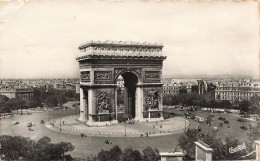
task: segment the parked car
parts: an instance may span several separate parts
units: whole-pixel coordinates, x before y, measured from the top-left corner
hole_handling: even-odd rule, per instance
[[[245,122],[245,120],[240,118],[241,119],[236,120],[240,122]]]
[[[130,124],[134,124],[134,120],[130,120],[126,123]]]
[[[28,127],[32,127],[34,125],[32,123],[28,123],[27,126]]]
[[[228,113],[232,113],[232,111],[227,111],[229,110],[225,111]]]
[[[244,130],[247,130],[247,126],[241,126],[240,128]]]
[[[81,137],[87,137],[87,135],[83,133],[81,133]]]
[[[19,121],[16,121],[11,124],[13,125],[19,124]]]
[[[195,115],[193,114],[191,114],[186,117],[189,119],[195,119]]]
[[[224,121],[225,124],[229,124],[229,121],[227,120]]]
[[[109,140],[105,140],[105,142],[103,143],[108,144],[112,144]]]

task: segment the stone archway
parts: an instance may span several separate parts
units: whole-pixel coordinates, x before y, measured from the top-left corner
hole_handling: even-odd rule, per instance
[[[126,116],[130,119],[135,118],[136,114],[136,101],[135,103],[136,97],[136,86],[138,82],[138,78],[137,75],[136,75],[131,72],[124,72],[120,75],[123,77],[124,83],[124,96],[123,100],[124,104],[124,110],[123,115],[128,115]],[[116,92],[115,96],[117,100],[118,98],[118,94],[120,94]],[[116,118],[123,117],[121,113],[121,117],[118,113]],[[117,107],[116,107],[117,109],[119,108]],[[117,104],[116,106],[118,106]]]
[[[129,43],[125,42],[110,42],[90,42],[79,47],[79,56],[77,59],[79,63],[81,80],[80,83],[80,116],[79,120],[83,122],[86,121],[89,126],[99,125],[117,122],[118,118],[118,115],[116,91],[117,86],[116,81],[119,75],[120,75],[124,78],[127,97],[126,96],[127,107],[125,110],[129,117],[138,120],[162,119],[162,81],[161,77],[163,61],[167,58],[162,55],[162,45],[154,44]]]

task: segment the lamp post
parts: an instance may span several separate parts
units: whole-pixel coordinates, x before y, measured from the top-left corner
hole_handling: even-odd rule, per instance
[[[49,123],[50,121],[50,108],[49,110]]]
[[[184,119],[185,123],[185,134],[186,132],[186,120],[187,116],[186,114]]]
[[[61,116],[60,119],[60,131],[62,131],[61,126]]]
[[[126,137],[126,121],[124,121],[124,125],[125,135]]]

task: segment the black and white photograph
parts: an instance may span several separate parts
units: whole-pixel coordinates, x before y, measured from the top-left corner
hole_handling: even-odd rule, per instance
[[[242,160],[247,161],[260,161],[260,71],[259,38],[260,2],[256,0],[0,0],[0,160],[17,161],[190,161]]]

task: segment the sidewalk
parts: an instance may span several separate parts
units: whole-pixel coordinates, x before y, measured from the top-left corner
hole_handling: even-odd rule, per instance
[[[98,127],[89,127],[82,123],[77,120],[80,117],[77,115],[70,115],[72,116],[63,117],[60,119],[52,120],[54,123],[54,127],[48,123],[45,125],[49,128],[58,131],[62,130],[61,132],[81,135],[79,134],[83,133],[90,136],[100,136],[105,137],[103,136],[114,137],[125,137],[125,135],[128,137],[139,137],[148,135],[151,136],[169,135],[171,134],[183,132],[185,128],[185,122],[183,118],[177,117],[157,122],[157,124],[154,122],[135,122],[135,124],[130,124],[118,123],[110,125]],[[186,126],[187,128],[190,124],[188,120],[186,120]]]

